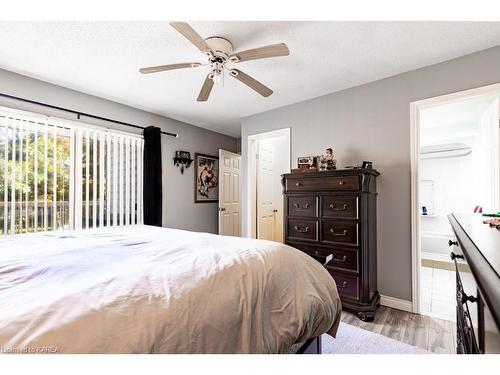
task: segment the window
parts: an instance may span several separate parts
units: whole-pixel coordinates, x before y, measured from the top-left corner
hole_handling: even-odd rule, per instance
[[[60,120],[13,110],[0,109],[0,235],[67,229],[80,229],[139,224],[143,223],[142,200],[142,168],[143,140],[141,136],[118,132],[64,120]]]

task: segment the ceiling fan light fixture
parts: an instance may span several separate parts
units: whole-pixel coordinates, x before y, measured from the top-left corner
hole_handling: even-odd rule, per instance
[[[215,84],[219,84],[221,81],[221,73],[216,72],[216,73],[213,74],[213,78],[212,78]]]
[[[221,82],[221,77],[223,73],[224,67],[224,63],[222,62],[215,62],[211,64],[212,74],[212,78],[215,84],[216,83],[217,84]]]

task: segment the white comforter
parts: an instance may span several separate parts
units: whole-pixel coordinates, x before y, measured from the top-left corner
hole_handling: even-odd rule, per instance
[[[266,353],[287,352],[295,344],[326,332],[335,335],[340,316],[340,301],[333,280],[321,264],[300,251],[278,243],[145,226],[24,235],[0,239],[0,347],[2,352],[127,353]]]

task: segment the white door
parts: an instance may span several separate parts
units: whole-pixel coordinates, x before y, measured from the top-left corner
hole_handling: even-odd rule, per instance
[[[218,217],[219,235],[240,236],[241,218],[241,200],[240,196],[241,186],[240,182],[241,164],[241,156],[231,152],[223,150],[219,150],[219,200]]]
[[[282,199],[280,178],[279,163],[277,159],[278,149],[277,151],[278,140],[274,138],[258,141],[257,183],[257,238],[279,242],[283,242],[282,229],[282,222],[281,218],[282,212]]]

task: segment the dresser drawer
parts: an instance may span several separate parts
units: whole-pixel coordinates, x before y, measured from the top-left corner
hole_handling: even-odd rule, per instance
[[[320,177],[314,177],[288,178],[286,181],[286,190],[290,192],[309,191],[318,191],[325,190],[340,191],[359,190],[359,176],[347,176],[343,177],[339,176],[327,176],[323,177],[319,176]]]
[[[324,256],[333,255],[332,260],[326,265],[330,268],[334,268],[343,269],[351,271],[358,271],[358,250],[350,250],[338,249],[334,247],[330,247],[330,248],[300,244],[290,243],[290,246],[295,247],[310,255],[320,255]]]
[[[327,265],[326,267],[334,279],[336,284],[338,293],[342,297],[346,297],[354,299],[359,299],[359,281],[357,276],[348,274],[340,273],[333,270]]]
[[[288,238],[293,239],[298,239],[312,241],[318,241],[318,230],[317,232],[318,220],[298,219],[288,219]]]
[[[326,195],[321,197],[321,205],[322,211],[321,215],[324,217],[333,218],[337,218],[358,219],[358,196],[346,196],[330,195]]]
[[[287,204],[288,210],[288,215],[290,216],[313,217],[318,217],[317,206],[318,206],[317,201],[317,196],[289,196]]]
[[[358,245],[358,224],[355,222],[344,221],[334,220],[322,220],[321,239],[322,242],[336,243],[340,243],[352,245]]]

